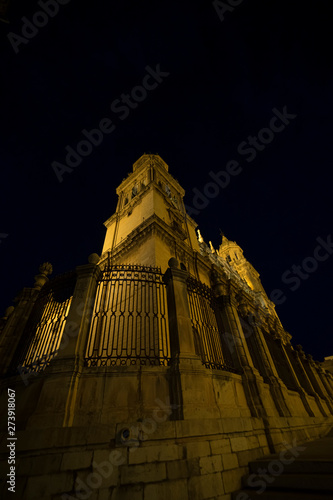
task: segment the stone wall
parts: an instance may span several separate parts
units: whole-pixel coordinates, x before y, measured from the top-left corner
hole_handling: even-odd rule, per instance
[[[116,426],[94,426],[83,428],[31,429],[29,433],[22,431],[17,434],[20,450],[18,463],[16,495],[23,500],[58,500],[62,499],[121,500],[202,500],[207,499],[230,500],[230,493],[240,488],[242,476],[248,472],[247,465],[249,461],[267,455],[270,451],[263,422],[256,418],[195,419],[191,421],[169,421],[173,408],[160,402],[153,414],[141,422],[123,423]],[[277,419],[270,422],[277,427],[272,428],[271,437],[277,449],[283,449],[283,440],[291,446],[325,433],[328,428],[327,423],[319,424],[310,418],[305,429],[303,419],[299,419],[299,425],[292,426],[289,419]],[[6,498],[6,485],[2,485],[1,498]],[[128,439],[123,438],[124,434],[127,430],[131,431]]]
[[[205,304],[205,312],[214,298],[219,316],[214,324],[203,323],[202,338],[207,341],[221,339],[225,332],[233,339],[231,359],[234,364],[231,370],[218,359],[218,349],[212,348],[210,361],[204,364],[195,344],[193,320],[188,297],[188,273],[173,257],[163,278],[168,308],[168,330],[170,337],[170,359],[163,365],[150,366],[149,361],[156,362],[156,358],[133,358],[129,366],[87,365],[86,351],[93,311],[92,304],[103,273],[95,261],[78,268],[76,284],[64,331],[66,342],[55,358],[42,370],[29,377],[26,385],[21,377],[6,370],[10,363],[6,362],[1,383],[1,408],[6,408],[7,386],[16,391],[17,495],[24,500],[97,499],[150,499],[197,500],[230,499],[230,493],[240,488],[241,477],[247,473],[247,465],[250,460],[300,444],[325,434],[333,424],[332,407],[332,377],[318,368],[310,357],[306,358],[301,349],[290,359],[288,335],[275,321],[252,322],[252,332],[260,362],[254,364],[238,311],[242,307],[242,316],[260,311],[241,301],[233,283],[223,282],[223,275],[213,285],[214,293],[198,284],[199,304]],[[14,355],[14,344],[20,340],[24,342],[25,324],[38,294],[26,291],[3,329],[2,352]],[[1,441],[1,470],[3,479],[8,472],[7,432],[3,433]],[[277,352],[284,361],[284,371],[277,371],[278,358],[271,355]],[[267,335],[271,335],[275,350],[270,351],[266,341]],[[1,493],[4,498],[9,494],[4,480]],[[4,412],[1,416],[2,428],[6,428],[6,416]],[[261,328],[270,328],[265,337]],[[208,337],[215,327],[215,336]]]

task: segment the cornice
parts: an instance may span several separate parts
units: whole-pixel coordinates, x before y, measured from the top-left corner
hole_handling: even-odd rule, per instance
[[[181,241],[175,236],[173,228],[167,224],[155,214],[144,221],[136,228],[124,239],[115,247],[112,253],[112,258],[118,258],[127,254],[132,249],[138,245],[150,234],[156,234],[164,241],[165,241],[170,248],[174,248],[176,246],[178,251],[186,255],[188,261],[193,261],[194,258],[192,249],[185,243]],[[105,252],[101,258],[101,262],[103,262],[109,252]]]

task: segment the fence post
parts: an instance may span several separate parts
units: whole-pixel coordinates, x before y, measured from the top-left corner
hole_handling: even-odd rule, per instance
[[[203,366],[202,361],[196,353],[188,298],[187,285],[188,271],[179,268],[178,259],[172,258],[168,261],[169,267],[163,277],[167,287],[167,296],[171,355],[170,378],[170,391],[173,402],[178,408],[173,418],[177,419],[211,417],[218,416],[218,410],[215,403],[210,371]]]
[[[98,260],[93,256],[97,254],[93,254],[89,258],[89,264],[76,267],[77,276],[77,280],[63,335],[62,343],[60,346],[59,353],[56,359],[60,362],[60,360],[75,359],[82,364],[84,359],[85,349],[87,341],[97,286],[98,281],[101,276],[101,271],[97,264]]]
[[[98,254],[92,254],[89,258],[89,264],[76,267],[77,279],[58,354],[44,370],[43,384],[37,406],[29,421],[29,426],[43,426],[43,422],[48,420],[49,424],[67,427],[73,426],[75,406],[79,383],[84,363],[84,357],[97,283],[101,273],[100,269],[97,264],[99,260]],[[56,404],[53,402],[55,393],[57,395]]]
[[[58,357],[58,364],[62,364],[63,362],[71,368],[72,372],[70,379],[63,423],[63,427],[72,426],[74,418],[75,403],[80,379],[84,364],[84,359],[90,328],[91,320],[98,281],[101,276],[101,271],[97,264],[99,260],[98,254],[92,254],[89,258],[89,264],[80,266],[76,268],[78,277],[63,336],[67,335],[66,343]]]
[[[188,272],[179,268],[178,262],[175,258],[171,258],[168,263],[169,267],[163,277],[163,281],[167,284],[168,315],[169,319],[170,342],[171,354],[172,358],[178,357],[182,358],[187,357],[195,359],[199,359],[196,353],[188,300],[187,293],[186,279],[188,278]]]

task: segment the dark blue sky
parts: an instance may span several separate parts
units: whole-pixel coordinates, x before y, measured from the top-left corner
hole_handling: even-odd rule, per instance
[[[211,1],[155,2],[94,2],[86,5],[78,0],[71,0],[52,17],[33,17],[42,7],[33,1],[13,2],[9,14],[10,24],[0,23],[2,58],[0,136],[1,145],[0,252],[0,304],[1,314],[22,287],[32,285],[40,263],[51,261],[55,275],[85,263],[90,252],[100,253],[105,232],[103,222],[114,212],[116,205],[115,189],[144,152],[158,153],[169,164],[170,172],[186,190],[186,205],[193,206],[194,189],[203,193],[212,172],[217,173],[231,160],[238,161],[242,171],[194,217],[206,241],[220,245],[220,230],[241,245],[247,258],[259,272],[268,295],[275,289],[281,289],[285,301],[276,307],[283,325],[293,336],[294,345],[299,343],[318,360],[333,353],[331,320],[333,256],[316,263],[308,259],[305,265],[317,267],[300,280],[296,290],[291,290],[295,281],[282,280],[283,273],[294,276],[293,266],[303,266],[304,259],[313,256],[318,237],[326,241],[332,230],[331,174],[332,98],[331,13],[327,2],[320,0],[308,6],[300,1],[293,2],[244,0],[221,20]],[[71,173],[64,173],[61,184],[51,166],[54,161],[65,163],[66,145],[75,148],[84,137],[81,131],[94,129],[103,118],[109,118],[116,127]],[[168,74],[126,117],[109,109],[113,102],[143,82],[148,67],[155,68]],[[275,110],[282,111],[285,105],[288,113],[296,115],[285,128],[270,138],[261,131],[265,145],[260,143],[254,159],[241,145],[269,125]],[[45,24],[22,41],[23,17]]]

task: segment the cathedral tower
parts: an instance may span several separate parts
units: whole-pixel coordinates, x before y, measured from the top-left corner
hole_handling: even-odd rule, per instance
[[[189,264],[193,272],[193,251],[199,252],[199,247],[195,231],[196,223],[186,213],[183,200],[185,192],[179,184],[168,172],[168,166],[158,155],[144,154],[133,164],[133,170],[117,189],[118,201],[116,212],[105,223],[107,230],[103,248],[102,261],[109,253],[112,263],[123,264],[134,264],[159,266],[165,271],[169,259],[173,256],[185,263]]]
[[[41,265],[33,288],[24,288],[0,321],[0,403],[5,409],[10,398],[15,414],[15,438],[5,432],[1,437],[0,464],[5,477],[16,477],[17,496],[25,500],[46,500],[82,498],[152,500],[171,497],[176,500],[219,498],[227,500],[239,489],[249,461],[292,446],[325,434],[333,424],[333,377],[299,347],[293,346],[260,282],[259,274],[245,258],[241,247],[224,237],[218,250],[206,243],[195,223],[186,213],[183,201],[184,190],[169,173],[167,164],[157,155],[144,154],[133,166],[133,170],[117,189],[118,202],[115,214],[106,221],[106,236],[101,256],[92,253],[86,263],[63,275],[48,279],[53,270],[50,263]],[[8,442],[18,449],[13,473],[8,473]],[[3,482],[0,497],[7,498],[8,485]],[[7,413],[3,410],[2,415],[7,430]]]

